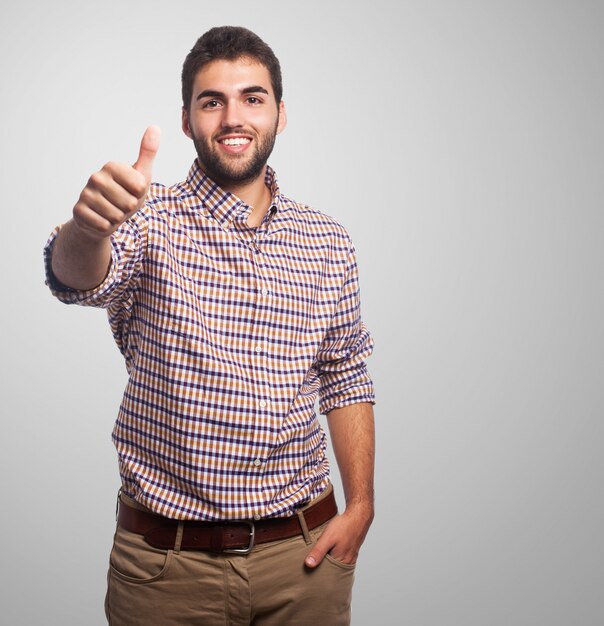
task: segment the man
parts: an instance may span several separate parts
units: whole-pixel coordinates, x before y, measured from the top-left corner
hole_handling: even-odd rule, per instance
[[[212,28],[199,39],[184,62],[182,126],[198,154],[185,182],[169,187],[151,183],[153,159],[159,147],[159,128],[151,126],[144,134],[136,164],[108,163],[90,178],[74,208],[72,219],[52,234],[45,251],[48,281],[54,294],[64,302],[106,307],[116,341],[125,358],[129,379],[113,433],[122,480],[117,529],[111,555],[106,610],[111,625],[170,624],[348,625],[354,564],[373,517],[373,388],[364,363],[373,346],[361,319],[354,248],[345,230],[331,218],[283,196],[268,161],[277,134],[287,125],[279,63],[269,46],[243,27]],[[346,497],[345,510],[337,516],[329,474],[325,436],[314,411],[316,396],[327,419]]]

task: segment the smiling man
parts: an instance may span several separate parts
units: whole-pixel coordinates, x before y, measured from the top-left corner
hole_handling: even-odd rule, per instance
[[[185,181],[169,187],[151,183],[152,165],[161,140],[157,126],[146,129],[135,165],[111,162],[91,176],[74,207],[72,220],[54,230],[45,250],[47,283],[61,301],[106,308],[116,343],[124,356],[129,378],[113,433],[122,481],[116,533],[110,559],[106,612],[111,625],[349,625],[352,584],[357,556],[373,517],[374,393],[365,363],[373,344],[361,318],[354,246],[344,228],[332,219],[281,194],[274,171],[267,164],[277,135],[287,126],[279,63],[271,49],[248,29],[221,26],[204,33],[187,56],[182,70],[182,127],[198,153]],[[344,510],[337,514],[326,453],[326,437],[314,410],[316,399],[327,420],[346,499]]]
[[[183,110],[183,130],[194,142],[200,161],[204,165],[206,174],[221,184],[246,184],[257,180],[264,172],[265,166],[274,146],[276,134],[284,128],[286,123],[284,101],[276,102],[274,94],[270,93],[270,78],[267,68],[251,58],[240,58],[235,61],[217,60],[201,69],[194,78],[192,99]],[[239,158],[228,158],[236,155],[243,155]],[[215,88],[204,88],[211,84]]]

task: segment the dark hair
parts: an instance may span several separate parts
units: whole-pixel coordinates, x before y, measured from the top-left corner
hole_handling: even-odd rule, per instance
[[[272,87],[278,105],[282,98],[282,81],[280,63],[271,48],[253,32],[243,27],[227,26],[211,28],[199,38],[185,59],[182,71],[182,95],[184,108],[189,111],[192,96],[193,84],[196,75],[203,66],[215,60],[236,60],[242,58],[251,58],[266,67],[270,75]]]

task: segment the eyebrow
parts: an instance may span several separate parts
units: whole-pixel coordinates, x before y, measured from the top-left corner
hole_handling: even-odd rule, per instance
[[[216,90],[206,89],[201,92],[197,95],[196,100],[200,100],[201,98],[208,97],[222,98],[226,97],[224,93]],[[261,93],[268,95],[268,91],[263,87],[258,85],[254,85],[245,88],[241,90],[240,94]]]

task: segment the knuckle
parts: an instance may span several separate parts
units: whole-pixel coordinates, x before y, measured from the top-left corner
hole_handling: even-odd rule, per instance
[[[73,211],[73,215],[76,220],[80,220],[81,221],[85,219],[86,218],[86,214],[87,208],[81,203],[79,202],[74,206]]]
[[[103,178],[103,175],[101,171],[97,172],[96,172],[89,177],[87,187],[91,187],[95,189],[97,189],[101,187]]]
[[[127,213],[131,213],[135,212],[138,208],[139,204],[139,200],[137,198],[131,197],[125,203],[125,207],[124,207]]]
[[[98,190],[96,188],[88,187],[89,186],[83,188],[80,197],[80,202],[85,205],[91,208],[97,203],[99,194]]]
[[[113,227],[113,226],[117,227],[123,220],[123,215],[122,215],[116,211],[111,211],[102,217]]]
[[[147,190],[147,183],[143,176],[137,173],[139,175],[133,179],[133,190],[138,198],[142,198],[146,194]]]
[[[86,186],[82,191],[80,195],[80,202],[81,202],[87,205],[91,202],[94,194],[89,186]]]

